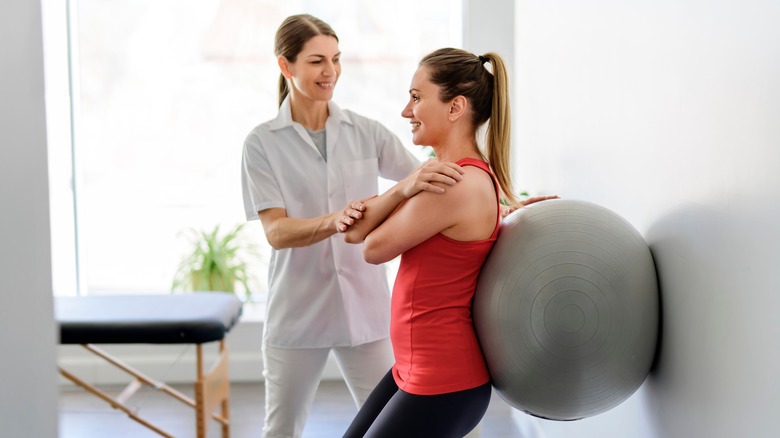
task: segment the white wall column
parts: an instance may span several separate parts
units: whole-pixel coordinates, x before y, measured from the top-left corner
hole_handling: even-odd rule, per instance
[[[0,112],[0,224],[0,349],[3,358],[0,362],[0,418],[3,437],[55,437],[57,433],[57,392],[55,357],[56,329],[53,314],[46,130],[45,115],[41,5],[37,1],[0,3]]]

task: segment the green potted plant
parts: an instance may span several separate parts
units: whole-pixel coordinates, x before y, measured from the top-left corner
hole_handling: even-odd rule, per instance
[[[218,225],[212,231],[202,231],[190,230],[192,241],[192,249],[181,261],[173,280],[172,290],[197,291],[221,291],[235,293],[238,285],[242,287],[245,294],[245,299],[249,300],[251,296],[251,290],[248,283],[249,279],[247,257],[251,255],[249,248],[241,242],[240,233],[244,224],[240,224],[224,234],[220,234]]]

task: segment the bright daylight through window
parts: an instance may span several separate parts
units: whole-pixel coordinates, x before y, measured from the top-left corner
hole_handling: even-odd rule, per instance
[[[179,264],[192,250],[192,231],[212,231],[217,225],[223,234],[244,222],[239,169],[244,138],[254,126],[276,116],[278,69],[273,51],[274,32],[285,16],[306,11],[329,22],[339,35],[344,69],[334,97],[339,105],[376,119],[395,132],[420,158],[426,153],[411,144],[408,123],[399,115],[406,102],[409,82],[420,57],[435,48],[461,45],[461,2],[400,0],[389,2],[362,1],[182,0],[70,0],[70,64],[73,75],[72,161],[70,145],[51,152],[54,258],[56,295],[165,292],[171,289]],[[248,259],[253,297],[263,299],[269,251],[260,224],[256,221],[245,226],[238,239],[251,245],[257,254]]]

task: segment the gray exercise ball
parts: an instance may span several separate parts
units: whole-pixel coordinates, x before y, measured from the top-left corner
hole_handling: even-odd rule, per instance
[[[486,260],[479,277],[473,308],[474,323],[495,389],[505,401],[515,408],[535,416],[555,420],[575,420],[599,414],[620,404],[638,389],[647,377],[654,358],[658,334],[659,310],[657,277],[651,253],[641,234],[624,219],[605,208],[583,201],[558,199],[532,204],[513,213],[502,222],[497,242]]]

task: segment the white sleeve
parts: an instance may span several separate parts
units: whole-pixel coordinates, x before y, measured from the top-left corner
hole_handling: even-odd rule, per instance
[[[245,142],[242,157],[242,173],[241,177],[244,207],[247,220],[259,220],[258,212],[270,208],[284,208],[283,197],[277,180],[263,149],[259,139],[255,133],[250,133]]]
[[[398,137],[378,122],[374,122],[374,132],[379,164],[379,173],[382,177],[396,181],[400,180],[407,176],[418,167],[420,163],[409,150],[404,147]]]

